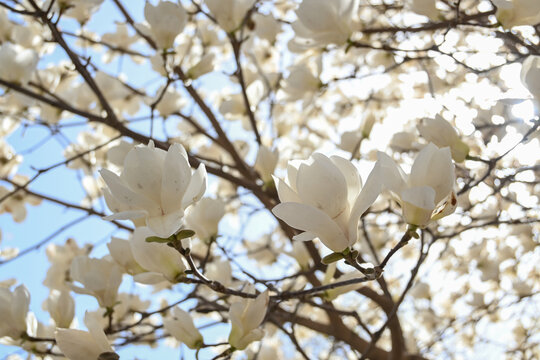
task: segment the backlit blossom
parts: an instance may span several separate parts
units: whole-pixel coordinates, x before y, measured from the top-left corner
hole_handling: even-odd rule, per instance
[[[381,178],[385,187],[391,191],[396,197],[401,206],[404,219],[409,224],[424,228],[432,221],[452,213],[456,207],[456,200],[453,190],[455,180],[454,167],[451,157],[450,149],[448,147],[441,149],[430,143],[420,151],[415,160],[409,175],[405,174],[401,168],[387,155],[381,152],[378,153],[378,162],[381,167]]]
[[[123,171],[120,176],[107,169],[102,169],[100,173],[108,186],[104,191],[108,206],[115,213],[105,218],[109,220],[120,219],[135,219],[144,218],[147,226],[160,237],[168,237],[174,234],[180,227],[185,208],[200,199],[206,189],[206,169],[202,163],[196,171],[192,173],[185,150],[180,144],[172,144],[167,152],[157,148],[150,142],[148,146],[140,145],[131,150],[125,158]]]
[[[327,247],[336,252],[340,252],[356,243],[358,236],[358,225],[360,217],[376,199],[380,192],[381,181],[377,167],[373,170],[368,178],[364,187],[357,169],[349,160],[336,156],[328,157],[317,152],[307,161],[294,163],[290,162],[287,168],[287,181],[275,178],[277,189],[281,203],[272,210],[276,216],[291,226],[304,232],[294,237],[297,240],[311,240],[318,237]]]

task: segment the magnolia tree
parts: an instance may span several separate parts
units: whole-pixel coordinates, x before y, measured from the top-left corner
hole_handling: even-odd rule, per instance
[[[9,359],[28,358],[87,360],[133,358],[140,352],[161,359],[164,353],[202,359],[442,359],[487,358],[530,359],[539,357],[539,205],[540,2],[536,0],[186,0],[176,1],[92,0],[0,0],[0,211],[3,224],[10,217],[22,227],[37,227],[26,216],[37,207],[61,207],[84,216],[73,223],[57,225],[58,231],[19,251],[16,238],[0,249],[1,266],[9,263],[28,268],[23,256],[46,245],[49,269],[32,268],[49,295],[20,283],[13,272],[3,273],[0,285],[0,338]],[[117,229],[104,245],[62,238],[61,231],[78,222],[94,220]],[[35,128],[45,129],[64,149],[44,165],[24,162],[45,145],[13,141]],[[79,181],[85,191],[84,199],[62,189],[67,181]],[[41,178],[56,178],[56,187],[38,188]]]

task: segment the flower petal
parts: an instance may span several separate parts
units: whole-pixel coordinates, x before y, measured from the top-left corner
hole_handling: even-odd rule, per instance
[[[191,169],[183,148],[180,144],[173,144],[170,147],[165,158],[163,169],[161,192],[161,202],[163,211],[166,213],[174,211],[178,209],[182,206],[182,200],[191,179]]]
[[[271,211],[279,218],[284,221],[289,225],[297,229],[310,232],[316,235],[327,247],[336,252],[341,252],[349,245],[346,236],[340,227],[324,212],[312,206],[303,204],[287,202],[279,204]]]
[[[184,209],[188,206],[197,201],[203,196],[206,190],[207,182],[207,174],[206,169],[204,164],[200,164],[196,171],[193,174],[190,182],[182,200],[182,206]]]

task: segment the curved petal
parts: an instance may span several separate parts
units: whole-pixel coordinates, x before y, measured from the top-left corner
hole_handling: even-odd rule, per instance
[[[154,202],[159,204],[161,200],[160,196],[162,179],[163,165],[166,154],[163,150],[148,146],[137,146],[130,151],[126,156],[124,163],[124,168],[122,172],[121,178],[132,189],[150,199]]]
[[[289,225],[297,229],[310,232],[316,235],[327,247],[336,252],[340,252],[347,248],[349,244],[347,238],[342,230],[326,213],[312,206],[298,203],[282,203],[273,208],[272,212],[279,218],[284,221]]]
[[[94,339],[99,348],[101,352],[113,351],[105,334],[103,328],[98,320],[93,313],[85,312],[84,322],[90,333]]]
[[[401,169],[390,156],[382,152],[377,152],[377,162],[376,166],[380,167],[380,177],[381,181],[385,188],[397,194],[399,194],[406,185],[405,179],[406,177]]]
[[[344,158],[337,156],[333,156],[330,158],[335,165],[336,165],[344,176],[347,184],[347,196],[349,204],[352,207],[355,200],[359,193],[362,186],[362,181],[359,174],[358,169],[354,166],[352,162]]]
[[[364,213],[375,201],[381,192],[384,180],[383,179],[383,171],[381,167],[381,163],[377,162],[368,177],[364,186],[356,199],[349,218],[348,228],[349,240],[350,241],[349,246],[350,246],[357,241],[358,233],[358,225],[360,218]]]
[[[207,174],[206,169],[204,164],[200,164],[196,171],[193,174],[190,182],[182,200],[182,208],[186,209],[185,208],[190,205],[194,202],[198,201],[204,194],[206,190],[207,182]]]
[[[428,185],[426,183],[426,179],[429,173],[430,167],[430,163],[432,158],[438,149],[437,146],[432,143],[429,143],[418,153],[412,166],[411,171],[409,178],[409,184],[411,187]]]
[[[316,153],[312,155],[313,161],[311,165],[301,164],[298,172],[296,186],[297,192],[303,203],[311,205],[327,213],[331,218],[335,218],[343,212],[347,205],[347,184],[345,178],[337,166],[327,157],[321,154]]]
[[[277,188],[278,195],[280,202],[284,203],[285,202],[296,202],[300,203],[302,201],[301,200],[297,193],[284,181],[280,179],[273,175],[272,176],[276,185],[276,190]]]
[[[159,212],[159,206],[154,202],[144,196],[133,191],[125,185],[121,178],[108,169],[101,169],[100,174],[107,185],[113,197],[121,203],[126,205],[131,209],[144,209],[150,212]]]
[[[94,339],[91,334],[85,331],[72,329],[57,329],[55,336],[56,341],[58,346],[62,352],[68,359],[75,360],[82,360],[97,359],[101,353],[99,349],[97,349]]]
[[[164,161],[161,189],[161,202],[163,211],[166,213],[174,211],[178,209],[182,206],[182,200],[191,179],[191,169],[188,161],[185,156],[185,151],[180,144],[174,144],[170,146]]]
[[[113,214],[103,217],[104,220],[129,220],[141,218],[147,216],[148,214],[146,211],[142,210],[134,210],[132,211],[125,211]]]
[[[174,234],[182,225],[182,219],[184,212],[181,208],[180,210],[170,213],[159,216],[148,217],[146,220],[146,223],[149,228],[159,236],[166,238]]]
[[[293,235],[293,240],[302,241],[310,241],[316,238],[318,236],[312,232],[306,231],[294,236]]]

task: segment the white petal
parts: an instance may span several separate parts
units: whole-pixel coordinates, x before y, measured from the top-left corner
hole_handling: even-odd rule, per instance
[[[188,187],[182,200],[182,206],[184,209],[188,206],[194,202],[198,201],[204,194],[206,190],[207,182],[207,176],[206,169],[204,164],[200,164],[196,171],[192,174],[191,180]]]
[[[113,351],[112,347],[111,347],[102,327],[101,324],[94,313],[86,312],[84,319],[85,324],[96,343],[100,351],[103,352]]]
[[[300,197],[298,195],[286,182],[272,175],[273,178],[275,183],[279,198],[281,203],[288,202],[296,202],[300,203],[301,201]]]
[[[160,149],[143,146],[137,146],[130,151],[127,155],[124,162],[124,168],[121,177],[123,181],[127,183],[132,190],[143,195],[154,202],[159,204],[161,200],[161,188],[163,167],[164,159],[166,155],[165,151]]]
[[[155,243],[147,243],[145,238],[156,235],[147,228],[144,227],[135,229],[135,230],[132,236],[131,245],[132,252],[135,259],[142,267],[151,272],[157,272],[163,274],[169,281],[173,281],[176,276],[183,272],[186,268],[183,257],[174,249],[165,244]]]
[[[126,211],[114,214],[113,214],[103,217],[104,220],[109,220],[107,221],[116,220],[129,220],[141,218],[147,216],[148,214],[146,211],[142,210],[134,210],[132,211]]]
[[[173,144],[170,147],[165,158],[162,178],[161,201],[163,211],[167,213],[181,208],[182,204],[182,200],[191,179],[191,169],[186,157],[185,156],[185,149],[179,144]]]
[[[310,241],[316,238],[318,236],[312,232],[306,231],[294,236],[293,235],[293,240],[302,241]]]
[[[360,218],[364,213],[375,201],[381,192],[383,183],[383,171],[381,165],[381,163],[377,162],[371,172],[366,181],[365,185],[356,199],[349,218],[348,228],[349,240],[349,246],[353,245],[357,240],[358,225]]]
[[[93,338],[89,332],[72,329],[57,329],[55,336],[58,346],[63,354],[70,360],[93,360],[97,359],[101,352],[96,346],[96,344]]]
[[[159,236],[166,238],[174,234],[182,225],[182,219],[184,212],[181,208],[180,210],[160,216],[147,217],[146,222],[147,226]]]
[[[167,281],[163,274],[155,272],[147,272],[143,273],[137,274],[133,276],[134,281],[138,283],[150,285],[157,284],[162,282]]]
[[[377,156],[378,160],[377,163],[380,168],[380,177],[383,185],[389,190],[399,195],[402,189],[406,187],[405,178],[403,172],[399,166],[395,162],[395,161],[386,154],[378,151]]]
[[[296,186],[297,191],[303,203],[311,205],[327,213],[331,218],[335,218],[341,214],[347,205],[347,184],[343,175],[335,164],[328,158],[321,154],[316,153],[312,155],[314,161],[311,165],[304,164],[300,165],[298,172]]]
[[[344,158],[337,156],[333,156],[330,158],[335,165],[336,165],[344,176],[347,184],[348,201],[351,207],[352,207],[354,201],[358,195],[362,186],[362,181],[359,174],[358,170],[352,163],[352,162]]]
[[[421,186],[426,185],[426,180],[425,180],[429,173],[429,168],[431,159],[438,149],[433,143],[429,143],[419,152],[413,164],[409,178],[409,185],[412,187],[417,186]]]
[[[324,212],[312,206],[298,203],[282,203],[273,208],[272,212],[279,218],[292,227],[297,229],[314,233],[327,247],[336,252],[342,252],[348,245],[348,241],[340,227]]]
[[[107,169],[101,169],[100,173],[114,198],[115,198],[121,203],[132,209],[144,209],[150,212],[159,212],[159,206],[144,196],[136,193],[126,186],[120,177]]]

